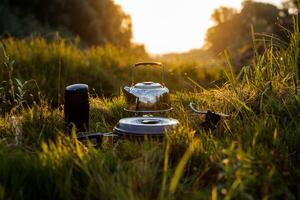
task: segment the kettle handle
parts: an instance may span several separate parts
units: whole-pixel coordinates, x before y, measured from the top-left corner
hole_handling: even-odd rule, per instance
[[[141,66],[151,66],[161,68],[161,74],[162,84],[164,84],[164,77],[165,69],[164,65],[160,62],[146,61],[144,62],[140,62],[136,63],[131,67],[131,71],[132,85],[134,84],[134,68]]]

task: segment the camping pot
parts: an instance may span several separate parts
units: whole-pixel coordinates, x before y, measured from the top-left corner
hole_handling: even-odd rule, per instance
[[[121,118],[114,128],[113,132],[105,133],[80,133],[77,137],[78,141],[84,142],[88,141],[96,147],[102,144],[104,138],[112,138],[112,141],[117,141],[120,139],[124,140],[137,141],[144,141],[145,138],[149,139],[154,140],[162,141],[164,137],[166,131],[174,129],[179,124],[178,120],[170,118],[158,117],[130,117],[126,118]]]
[[[179,124],[178,120],[170,118],[158,117],[127,117],[129,118],[124,118],[120,119],[116,126],[114,128],[114,133],[121,137],[145,137],[145,136],[153,138],[154,137],[163,137],[166,130],[169,130],[175,127]]]
[[[68,130],[69,133],[75,125],[77,131],[88,131],[89,123],[89,100],[88,85],[84,84],[74,84],[66,87],[65,92],[64,112],[65,116],[65,122],[67,126]]]
[[[166,111],[171,110],[170,97],[170,93],[168,88],[163,85],[164,73],[164,67],[161,63],[157,62],[142,62],[134,64],[132,67],[132,87],[126,86],[122,89],[125,97],[126,102],[126,106],[125,110],[132,112],[139,113],[163,112]],[[134,84],[133,76],[133,72],[134,68],[139,66],[152,66],[161,68],[162,72],[162,84],[148,81],[149,82],[143,82]]]

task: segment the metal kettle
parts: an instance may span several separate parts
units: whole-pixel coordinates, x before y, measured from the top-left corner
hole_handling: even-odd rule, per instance
[[[123,89],[123,91],[125,98],[127,104],[125,110],[132,112],[139,113],[165,112],[171,110],[170,97],[170,93],[168,88],[164,86],[163,82],[164,74],[164,67],[161,63],[157,62],[140,62],[133,65],[132,70],[132,80],[133,78],[133,68],[140,66],[150,66],[157,67],[161,68],[162,72],[162,83],[158,83],[147,81],[149,82],[143,82],[134,84],[134,81],[132,81],[132,87],[126,86]]]

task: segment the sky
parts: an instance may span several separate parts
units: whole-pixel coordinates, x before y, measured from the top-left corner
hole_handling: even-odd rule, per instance
[[[113,0],[118,4],[122,6],[124,11],[131,16],[133,28],[133,42],[144,44],[148,52],[152,54],[159,54],[175,52],[184,52],[196,48],[201,48],[204,43],[206,31],[213,23],[210,17],[214,9],[223,6],[232,7],[238,9],[240,8],[241,0]],[[260,0],[263,2],[269,2],[278,5],[280,5],[281,0]]]

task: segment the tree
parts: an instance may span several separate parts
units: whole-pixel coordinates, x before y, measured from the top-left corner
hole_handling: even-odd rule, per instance
[[[286,27],[286,26],[290,27],[290,17],[286,9],[282,9],[282,10],[271,4],[256,2],[248,0],[243,2],[241,11],[237,12],[230,8],[226,8],[222,7],[216,10],[212,15],[215,25],[208,29],[206,36],[206,45],[213,53],[217,54],[221,52],[226,49],[229,49],[236,53],[240,49],[247,44],[251,44],[251,26],[255,27],[254,28],[255,32],[261,33],[274,34],[283,39],[283,40],[287,40],[287,37],[279,25]]]
[[[239,22],[236,18],[237,18],[237,13],[234,9],[230,8],[222,7],[220,8],[215,10],[213,14],[212,13],[212,18],[216,25],[208,29],[206,36],[206,46],[213,52],[217,54],[218,53],[224,50],[224,47],[228,47],[231,43],[233,38],[233,30],[236,30],[236,27],[240,27]]]
[[[5,10],[1,14],[4,20],[0,20],[0,34],[8,33],[14,36],[24,36],[34,33],[32,32],[43,33],[58,31],[67,35],[71,34],[80,36],[83,41],[93,45],[105,44],[109,43],[120,46],[129,46],[132,37],[131,22],[130,16],[124,13],[120,6],[116,5],[112,0],[3,0],[0,9]],[[32,28],[31,24],[36,24],[36,28],[28,29],[28,25]],[[21,21],[25,18],[29,19],[24,23]],[[14,24],[18,26],[17,31],[14,27]],[[6,24],[12,24],[11,26],[7,26]]]
[[[222,6],[222,7],[219,8],[215,10],[211,16],[211,17],[214,22],[214,23],[219,24],[224,23],[232,19],[237,13],[237,11],[235,9]]]

